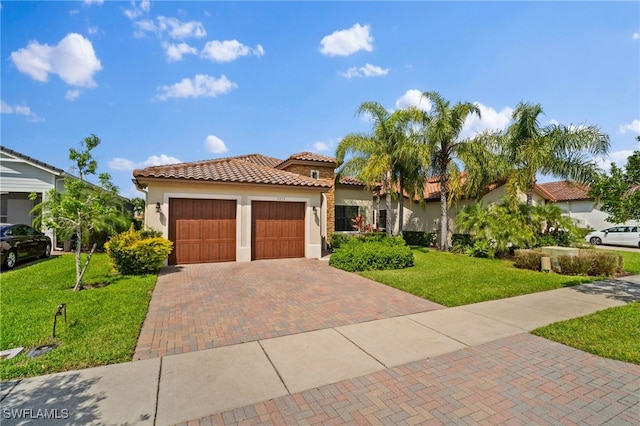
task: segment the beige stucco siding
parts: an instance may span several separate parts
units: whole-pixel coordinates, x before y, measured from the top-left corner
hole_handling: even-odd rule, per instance
[[[341,185],[336,187],[335,196],[335,206],[359,206],[361,212],[365,217],[367,224],[372,224],[374,217],[374,205],[372,192],[368,190],[364,190],[363,188],[353,188]],[[383,208],[381,203],[381,208]]]
[[[293,189],[285,187],[278,187],[254,185],[224,185],[208,183],[175,182],[152,182],[139,179],[142,183],[149,183],[146,200],[145,224],[149,227],[163,232],[164,236],[168,238],[169,198],[216,199],[227,199],[236,200],[237,204],[236,227],[236,236],[237,246],[236,257],[238,261],[251,261],[251,201],[273,201],[304,202],[306,207],[305,222],[305,258],[321,258],[321,216],[320,211],[322,190],[318,188],[309,188]],[[156,212],[156,205],[159,201],[161,205],[160,213]]]

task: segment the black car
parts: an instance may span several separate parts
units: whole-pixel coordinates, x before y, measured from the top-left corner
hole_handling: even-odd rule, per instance
[[[38,257],[43,258],[49,257],[51,253],[51,240],[49,237],[27,225],[21,224],[0,224],[0,263],[4,269],[12,269],[19,260]]]

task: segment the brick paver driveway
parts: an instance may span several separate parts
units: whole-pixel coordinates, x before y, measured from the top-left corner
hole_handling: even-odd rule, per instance
[[[134,360],[170,355],[281,336],[443,308],[439,305],[372,281],[331,267],[325,261],[302,259],[285,259],[239,263],[223,263],[188,265],[166,268],[160,273],[134,355]]]

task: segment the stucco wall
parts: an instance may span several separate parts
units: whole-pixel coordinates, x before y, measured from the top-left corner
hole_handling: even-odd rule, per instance
[[[612,223],[606,220],[608,216],[608,214],[598,209],[598,206],[589,200],[578,200],[574,201],[566,201],[554,203],[562,209],[565,215],[572,218],[579,227],[588,227],[597,230],[602,230],[617,225],[638,225],[638,221],[631,221],[621,224]]]
[[[251,261],[251,201],[281,201],[304,202],[306,206],[305,225],[305,239],[306,243],[305,254],[307,258],[321,258],[322,247],[321,232],[321,191],[317,189],[290,189],[282,187],[235,185],[223,185],[207,183],[196,183],[150,182],[146,196],[147,205],[145,213],[145,224],[149,227],[163,232],[164,237],[168,237],[169,198],[233,199],[237,201],[236,233],[237,248],[236,257],[238,261]],[[160,213],[156,212],[156,202],[161,204]]]
[[[372,224],[374,219],[374,205],[372,192],[360,187],[352,187],[344,185],[338,185],[335,192],[335,205],[355,206],[359,206],[361,213],[365,216],[366,224]],[[331,229],[334,230],[335,221],[334,217],[332,217]],[[326,222],[329,223],[329,217]]]

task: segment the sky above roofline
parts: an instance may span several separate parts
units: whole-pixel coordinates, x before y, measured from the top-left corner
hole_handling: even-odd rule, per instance
[[[133,168],[256,153],[283,159],[296,152],[311,151],[331,158],[340,139],[350,132],[368,131],[370,122],[354,113],[362,101],[377,101],[390,110],[415,105],[428,108],[420,99],[420,92],[435,90],[448,100],[477,102],[483,117],[466,122],[463,137],[482,130],[506,128],[512,110],[521,100],[543,104],[543,123],[593,124],[610,135],[612,146],[610,157],[598,160],[606,169],[613,160],[619,165],[639,146],[635,139],[640,131],[640,2],[192,2],[104,1],[94,0],[69,2],[1,2],[2,143],[8,148],[69,171],[68,149],[93,132],[103,140],[95,152],[101,171],[110,172],[124,196],[142,196],[131,183]]]

